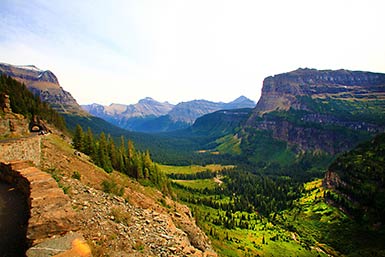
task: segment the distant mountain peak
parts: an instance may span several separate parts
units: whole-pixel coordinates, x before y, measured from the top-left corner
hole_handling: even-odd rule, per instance
[[[150,97],[147,97],[138,101],[138,103],[129,105],[117,104],[108,106],[92,105],[83,105],[83,108],[91,114],[104,119],[122,128],[138,131],[145,131],[143,130],[135,130],[139,127],[144,128],[145,124],[152,128],[151,132],[163,131],[170,129],[186,127],[194,123],[196,119],[206,114],[220,110],[224,110],[246,108],[251,108],[255,107],[255,102],[243,96],[242,96],[229,103],[217,102],[213,102],[203,99],[181,102],[176,105],[171,104],[167,102],[162,103],[157,101]],[[151,125],[149,123],[145,123],[145,118],[152,122]]]
[[[146,97],[144,98],[139,100],[138,102],[139,104],[154,103],[159,103],[158,101],[150,97]]]

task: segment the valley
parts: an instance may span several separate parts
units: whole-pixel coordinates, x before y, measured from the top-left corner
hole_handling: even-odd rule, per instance
[[[18,138],[30,134],[25,127],[34,120],[44,125],[50,133],[42,137],[40,168],[53,177],[71,201],[72,208],[79,214],[79,229],[90,246],[94,256],[149,256],[189,255],[198,256],[384,256],[385,231],[384,226],[384,188],[385,74],[342,70],[328,70],[300,69],[266,78],[263,83],[262,96],[256,106],[237,105],[245,98],[236,99],[230,108],[199,100],[181,104],[182,113],[195,108],[199,116],[195,114],[183,120],[184,126],[167,127],[171,118],[176,107],[147,98],[132,106],[113,105],[108,108],[96,105],[89,107],[99,111],[99,118],[87,113],[59,85],[56,76],[35,67],[9,66],[1,64],[0,92],[9,96],[1,99],[0,128],[6,138]],[[149,130],[129,131],[111,124],[111,119],[122,120],[119,115],[126,112],[126,118],[151,116],[150,120],[138,124]],[[197,107],[197,103],[205,105],[205,112]],[[158,128],[149,132],[152,125]]]

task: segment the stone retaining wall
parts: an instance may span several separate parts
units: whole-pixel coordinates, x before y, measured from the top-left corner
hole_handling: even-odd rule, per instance
[[[17,160],[24,161],[30,161],[36,166],[40,166],[41,146],[41,136],[32,136],[28,137],[14,139],[9,139],[0,141],[0,161],[8,162]]]
[[[65,234],[70,231],[74,231],[78,229],[76,222],[76,215],[71,206],[69,197],[65,195],[54,179],[47,173],[43,172],[26,161],[17,161],[9,163],[0,163],[0,180],[4,181],[14,186],[26,195],[30,211],[30,217],[28,223],[27,238],[32,246],[44,241],[53,236]]]

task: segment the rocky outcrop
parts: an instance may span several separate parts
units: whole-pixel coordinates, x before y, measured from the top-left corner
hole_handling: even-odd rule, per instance
[[[0,114],[0,138],[6,138],[19,136],[28,135],[28,120],[22,115],[13,113],[11,107],[9,96],[3,93],[0,97],[0,109],[1,107]]]
[[[37,95],[45,102],[49,103],[53,108],[59,112],[63,113],[67,113],[86,114],[69,92],[66,91],[61,87],[57,78],[51,71],[47,70],[41,70],[36,67],[32,65],[20,66],[12,65],[4,63],[0,63],[0,73],[7,75],[26,85],[27,88],[36,95]]]
[[[261,113],[277,110],[287,110],[290,108],[302,110],[307,110],[306,106],[297,101],[297,96],[309,96],[313,98],[329,96],[327,97],[348,98],[369,98],[375,95],[377,99],[385,99],[385,74],[358,71],[338,70],[326,70],[320,71],[313,69],[298,69],[298,70],[269,77],[264,80],[261,97],[254,111]]]
[[[365,140],[371,135],[385,131],[385,115],[385,74],[358,71],[338,70],[334,71],[330,70],[319,71],[314,69],[299,69],[295,71],[269,77],[264,80],[261,97],[246,123],[246,127],[269,132],[274,139],[284,141],[298,150],[303,151],[321,150],[330,154],[334,154],[350,149],[360,141]]]

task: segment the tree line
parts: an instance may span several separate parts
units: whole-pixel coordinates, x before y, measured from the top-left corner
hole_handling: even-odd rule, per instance
[[[208,206],[214,208],[232,212],[245,211],[250,213],[257,212],[266,217],[270,214],[284,210],[291,207],[294,200],[298,199],[303,191],[302,184],[290,178],[286,177],[269,176],[262,174],[256,174],[239,168],[225,169],[218,173],[222,176],[223,186],[210,189],[208,188],[193,188],[174,182],[172,187],[188,192],[188,194],[182,194],[179,196],[181,200],[189,203]],[[193,174],[181,175],[181,178],[189,179],[201,177],[208,178],[217,174],[213,173],[209,174],[205,172]],[[230,200],[223,200],[226,198]]]
[[[171,187],[168,178],[152,160],[148,150],[143,152],[135,149],[134,143],[130,140],[126,140],[124,136],[120,136],[120,144],[116,145],[113,139],[110,135],[106,136],[104,132],[100,133],[99,137],[95,137],[91,129],[89,127],[85,132],[80,125],[77,125],[74,133],[73,142],[74,148],[90,156],[91,160],[97,165],[109,173],[115,170],[127,175],[145,184],[149,184],[156,187],[166,194],[171,194]]]

